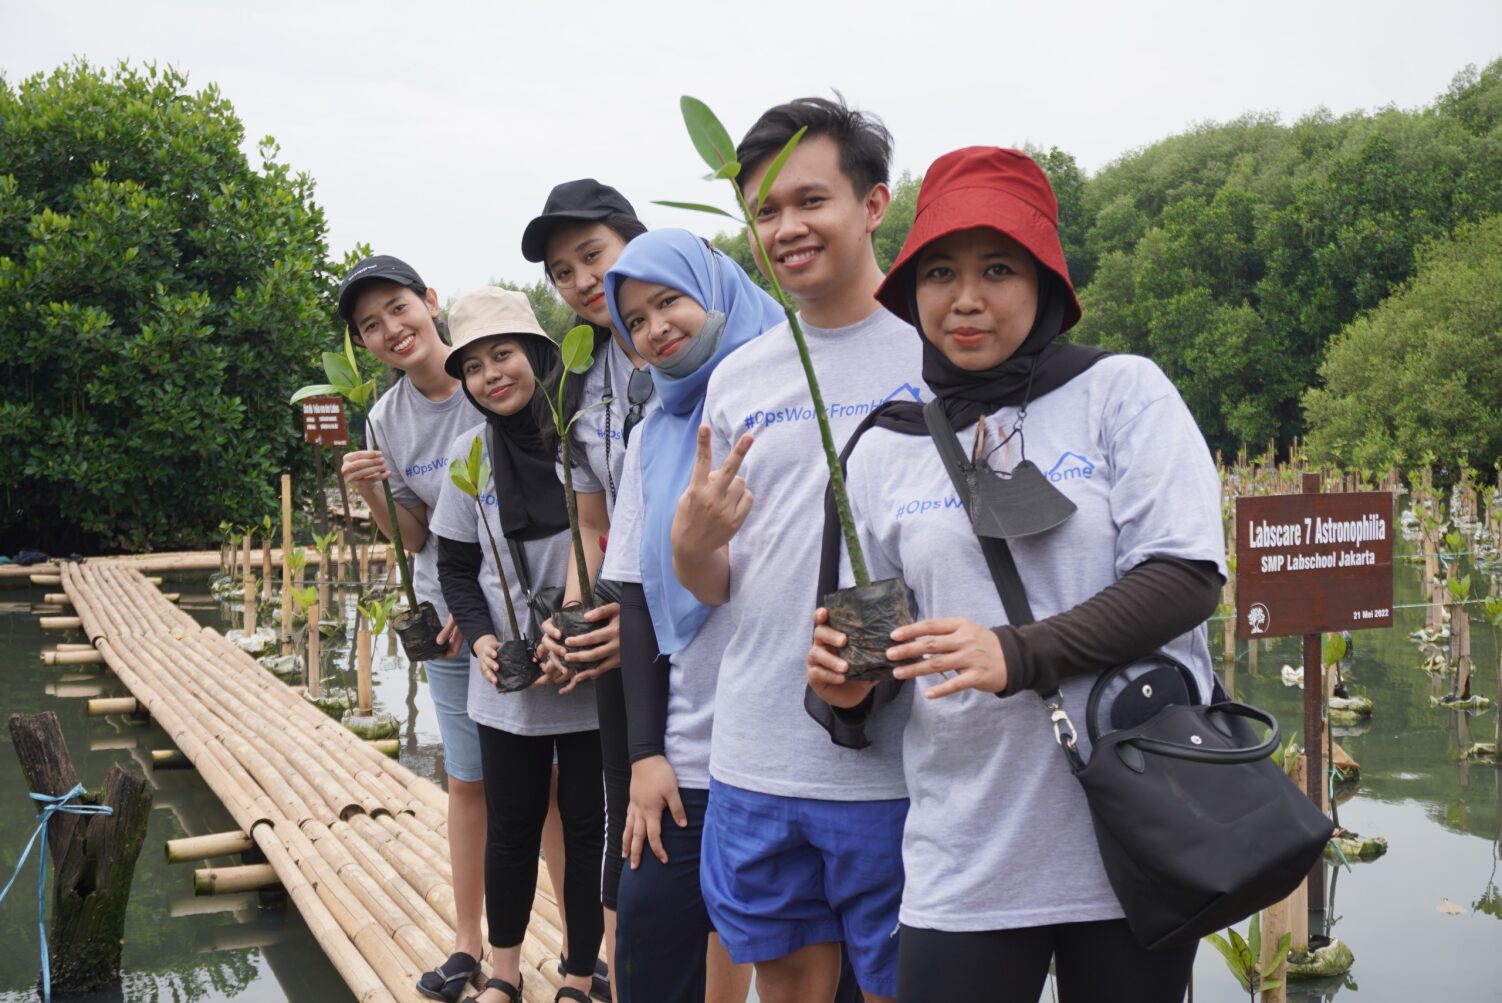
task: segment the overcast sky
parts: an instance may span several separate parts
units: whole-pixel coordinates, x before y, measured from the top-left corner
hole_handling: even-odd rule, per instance
[[[1162,0],[1022,3],[776,0],[755,4],[557,0],[517,3],[168,0],[0,0],[0,70],[11,83],[79,56],[95,63],[156,60],[185,70],[195,88],[215,81],[245,122],[248,152],[267,133],[280,143],[282,160],[314,177],[336,256],[359,241],[406,259],[447,299],[498,277],[529,282],[541,273],[519,255],[520,233],[556,182],[592,175],[623,190],[648,225],[703,228],[710,218],[651,205],[653,199],[728,202],[728,191],[708,182],[682,127],[677,101],[686,92],[709,102],[737,139],[767,105],[839,88],[853,104],[881,115],[896,137],[895,169],[920,172],[942,152],[972,144],[1060,146],[1092,172],[1128,151],[1206,120],[1224,121],[1249,111],[1274,111],[1288,122],[1322,105],[1336,112],[1430,103],[1463,66],[1502,57],[1502,3],[1497,0],[1195,2]]]

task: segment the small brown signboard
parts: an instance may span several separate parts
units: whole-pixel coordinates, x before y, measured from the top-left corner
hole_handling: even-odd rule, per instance
[[[348,440],[348,432],[341,398],[334,396],[305,398],[301,403],[303,430],[306,443],[316,445],[346,445]]]
[[[1393,495],[1389,492],[1328,493],[1239,498],[1236,504],[1236,588],[1238,637],[1245,639],[1339,632],[1346,630],[1387,627],[1392,624],[1393,574]]]

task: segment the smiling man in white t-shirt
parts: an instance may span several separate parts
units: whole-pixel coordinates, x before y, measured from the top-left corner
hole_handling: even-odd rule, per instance
[[[895,706],[870,724],[871,747],[858,752],[836,746],[803,709],[809,619],[816,604],[816,572],[827,472],[811,398],[789,326],[783,323],[721,362],[709,384],[705,410],[713,462],[702,463],[680,504],[673,531],[675,572],[702,602],[729,606],[735,626],[719,674],[710,762],[711,786],[700,875],[709,912],[734,961],[756,963],[758,992],[764,1003],[804,1003],[832,999],[839,975],[841,941],[868,1002],[894,997],[897,913],[903,881],[899,850],[907,805],[899,750],[906,709]],[[805,98],[772,108],[751,128],[737,149],[744,194],[753,200],[772,160],[798,128],[808,129],[763,202],[750,204],[770,261],[758,262],[796,302],[837,449],[869,412],[888,399],[921,400],[921,352],[911,327],[880,306],[872,296],[883,278],[871,240],[889,205],[890,136],[878,120],[826,99]]]

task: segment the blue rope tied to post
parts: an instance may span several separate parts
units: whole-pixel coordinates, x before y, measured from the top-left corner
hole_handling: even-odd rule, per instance
[[[84,815],[108,815],[113,813],[113,808],[105,805],[69,804],[73,799],[84,794],[85,788],[81,782],[65,794],[57,797],[31,792],[28,797],[44,805],[39,814],[36,827],[22,854],[10,879],[0,893],[0,901],[4,900],[20,875],[32,850],[40,838],[37,914],[44,1003],[50,1003],[50,962],[45,921],[45,890],[47,875],[47,842],[45,837],[49,825],[55,815],[61,813]]]

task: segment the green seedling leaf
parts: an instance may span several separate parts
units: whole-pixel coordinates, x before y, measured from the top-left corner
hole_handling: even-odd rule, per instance
[[[743,225],[744,221],[739,217],[716,207],[704,204],[661,200],[657,200],[652,203],[668,207],[707,213],[727,218]]]
[[[1260,965],[1261,946],[1260,913],[1254,913],[1250,919],[1247,943],[1248,950],[1250,954],[1249,965]]]
[[[327,384],[306,385],[294,392],[290,398],[289,403],[296,404],[309,397],[320,396],[333,396],[340,395],[340,388]]]
[[[737,162],[731,161],[712,173],[706,176],[705,180],[736,179],[740,173],[741,165]]]
[[[359,378],[359,366],[348,327],[346,326],[344,341],[344,353],[350,370],[354,375],[350,382],[357,382]]]
[[[1254,963],[1254,959],[1249,949],[1247,942],[1233,927],[1228,932],[1232,945],[1236,952],[1243,970],[1250,972]]]
[[[1329,634],[1324,637],[1322,645],[1322,664],[1327,665],[1334,665],[1338,663],[1344,658],[1347,651],[1347,643],[1342,634]]]
[[[1291,944],[1291,932],[1285,932],[1280,938],[1273,956],[1273,963],[1270,968],[1265,974],[1269,977],[1277,975],[1287,963],[1288,955]],[[1264,989],[1281,984],[1275,981],[1271,982],[1264,980],[1263,985]]]
[[[1464,541],[1463,535],[1458,530],[1451,530],[1444,534],[1444,542],[1451,551],[1458,552],[1463,549]]]
[[[727,164],[734,162],[735,146],[726,129],[708,106],[697,99],[686,95],[681,98],[680,105],[687,130],[696,149],[707,166],[712,170],[717,171]]]
[[[807,125],[799,129],[788,141],[768,168],[760,184],[757,197],[756,207],[760,207],[765,201],[767,196],[789,157],[807,130]]]
[[[351,388],[360,382],[358,371],[350,365],[343,355],[332,352],[322,352],[322,366],[330,384],[338,387]]]
[[[472,442],[468,455],[464,459],[455,458],[450,465],[450,477],[454,484],[469,497],[478,499],[481,487],[489,477],[488,465],[483,458],[483,446],[482,437],[477,435]]]
[[[594,364],[592,354],[594,333],[593,328],[588,325],[578,325],[567,332],[562,341],[561,353],[563,365],[568,372],[575,374],[583,374]]]
[[[306,566],[307,558],[306,552],[302,550],[295,550],[285,555],[285,560],[288,565],[294,574],[300,571]]]
[[[1471,577],[1468,575],[1457,578],[1450,578],[1446,583],[1448,591],[1457,599],[1463,601],[1468,597],[1471,589]]]
[[[300,611],[306,612],[317,600],[317,589],[313,586],[308,586],[301,588],[295,588],[290,591],[295,607]]]
[[[374,394],[376,387],[375,377],[358,386],[349,389],[344,395],[353,405],[363,411],[368,407],[368,402]]]

